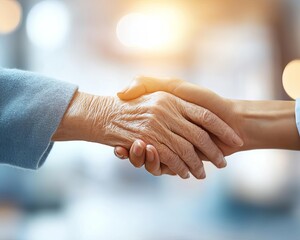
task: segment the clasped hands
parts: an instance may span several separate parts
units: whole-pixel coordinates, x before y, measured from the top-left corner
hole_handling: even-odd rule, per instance
[[[131,86],[116,97],[91,95],[86,93],[77,92],[71,102],[52,139],[54,141],[62,141],[81,140],[99,143],[115,147],[115,154],[121,158],[129,158],[134,167],[140,167],[144,165],[149,172],[156,176],[164,174],[177,175],[184,179],[190,178],[190,172],[196,179],[204,179],[206,175],[203,165],[203,161],[208,160],[220,169],[226,166],[225,156],[242,149],[244,142],[243,135],[237,124],[240,120],[235,113],[233,101],[225,99],[206,89],[175,79],[167,79],[163,80],[144,77],[140,77],[135,80]]]
[[[177,174],[184,179],[189,177],[189,171],[198,179],[204,179],[206,176],[202,161],[209,161],[219,168],[226,167],[227,163],[224,157],[242,149],[244,142],[242,132],[238,127],[239,120],[235,114],[234,103],[217,95],[209,90],[177,79],[160,79],[145,77],[139,77],[133,81],[130,87],[119,93],[118,97],[122,100],[132,103],[141,97],[151,100],[151,106],[146,111],[150,118],[145,130],[144,125],[135,124],[136,119],[141,119],[145,111],[140,112],[128,124],[135,127],[139,135],[129,149],[121,145],[115,147],[115,155],[122,159],[129,159],[134,166],[139,168],[145,165],[146,170],[155,176],[159,176],[164,174],[175,175]]]

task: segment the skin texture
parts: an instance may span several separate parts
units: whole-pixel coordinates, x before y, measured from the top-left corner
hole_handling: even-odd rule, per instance
[[[116,97],[104,97],[91,95],[79,92],[75,95],[52,139],[54,141],[62,141],[81,140],[99,143],[111,146],[120,146],[128,150],[136,139],[140,139],[143,141],[138,142],[133,146],[132,151],[139,157],[149,157],[150,161],[146,164],[146,168],[152,169],[151,159],[156,160],[159,155],[160,161],[159,171],[154,172],[158,175],[165,174],[177,174],[184,179],[188,178],[190,171],[196,178],[201,179],[205,178],[205,173],[201,159],[205,156],[218,167],[224,167],[226,164],[222,152],[212,140],[210,135],[203,129],[206,129],[221,141],[229,142],[232,147],[242,143],[241,139],[236,135],[232,129],[214,114],[207,110],[194,104],[182,100],[168,93],[162,92],[158,92],[143,96],[134,100],[126,102],[122,101]],[[144,146],[147,143],[149,147]]]
[[[267,149],[271,148],[278,149],[300,150],[300,140],[295,121],[295,103],[292,101],[243,101],[226,99],[221,97],[209,90],[178,79],[159,79],[147,77],[140,77],[132,82],[130,87],[117,95],[122,99],[127,100],[133,99],[142,95],[157,91],[166,91],[186,101],[190,102],[208,109],[218,116],[234,129],[242,139],[245,145],[238,147],[233,147],[225,144],[212,136],[212,138],[216,144],[222,151],[225,156],[232,154],[239,151],[258,149]],[[125,158],[129,157],[132,163],[140,166],[148,163],[147,152],[151,150],[151,156],[155,156],[155,160],[151,164],[152,167],[147,169],[151,174],[159,172],[159,155],[154,148],[146,146],[146,155],[141,156],[137,156],[131,148],[130,153],[124,148],[116,147],[115,152],[122,155]],[[134,149],[142,148],[143,144],[141,141],[136,141],[133,145]],[[136,142],[140,142],[138,146]]]

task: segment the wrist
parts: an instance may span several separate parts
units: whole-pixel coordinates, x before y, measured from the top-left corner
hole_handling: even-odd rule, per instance
[[[238,128],[245,143],[243,150],[260,149],[268,149],[272,148],[277,149],[300,149],[300,139],[297,131],[295,117],[295,102],[291,101],[234,101],[235,109],[238,121]]]
[[[232,102],[236,120],[236,127],[238,130],[244,142],[244,145],[241,150],[248,150],[255,149],[259,144],[260,139],[257,135],[257,130],[259,129],[262,122],[260,120],[256,121],[253,119],[259,119],[260,117],[264,117],[260,116],[260,112],[254,110],[250,108],[251,102],[246,101],[242,100],[232,100]]]
[[[105,127],[107,116],[107,107],[108,97],[104,97],[96,96],[80,92],[76,92],[68,108],[65,113],[63,118],[58,128],[54,134],[52,138],[53,141],[68,141],[81,140],[86,141],[95,142],[100,139],[105,135]]]

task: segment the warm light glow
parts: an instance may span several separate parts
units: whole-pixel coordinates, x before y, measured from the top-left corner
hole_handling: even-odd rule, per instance
[[[70,20],[69,13],[66,7],[62,1],[52,0],[47,0],[39,3],[34,6],[29,13],[27,20],[26,27],[28,36],[32,43],[39,47],[46,49],[53,49],[58,47],[62,45],[65,41],[69,31],[70,25]]]
[[[185,36],[187,27],[181,12],[176,9],[164,8],[159,8],[155,9],[152,9],[148,11],[132,12],[122,18],[117,25],[117,36],[120,42],[125,46],[134,50],[143,51],[172,51],[181,47]]]
[[[0,0],[0,33],[6,34],[11,32],[15,30],[18,26],[21,20],[22,12],[21,6],[20,5],[17,1],[13,0]]]
[[[294,60],[286,66],[286,67],[283,74],[283,86],[286,92],[291,98],[295,99],[300,98],[300,60]]]

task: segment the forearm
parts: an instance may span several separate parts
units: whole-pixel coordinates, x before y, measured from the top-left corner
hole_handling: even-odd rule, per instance
[[[269,148],[299,150],[300,148],[300,138],[297,130],[295,118],[295,101],[244,101],[224,99],[210,90],[185,82],[180,83],[182,84],[169,84],[168,90],[174,94],[186,100],[202,106],[212,111],[229,124],[242,138],[246,142],[241,150],[262,149]]]
[[[270,148],[277,149],[281,149],[300,150],[300,138],[297,130],[295,118],[295,101],[234,101],[233,104],[234,108],[234,112],[236,112],[237,126],[245,142],[243,150],[260,149],[266,149]]]

